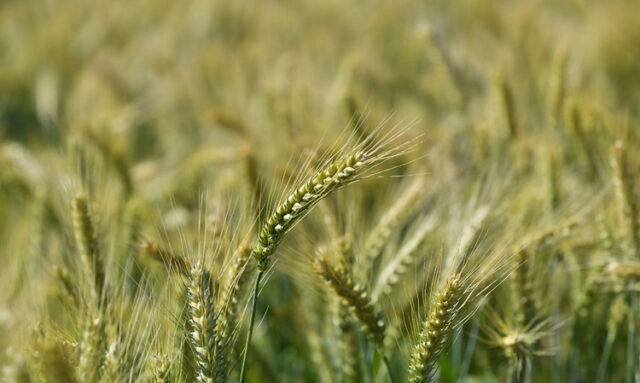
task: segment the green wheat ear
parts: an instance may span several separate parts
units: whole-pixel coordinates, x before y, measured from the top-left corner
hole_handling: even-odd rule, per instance
[[[195,357],[195,366],[196,378],[199,383],[211,383],[215,381],[215,343],[217,327],[217,315],[215,308],[213,285],[213,281],[200,262],[196,262],[191,268],[189,276],[187,278],[187,302],[189,318],[188,323],[189,340]]]
[[[83,196],[77,196],[72,203],[72,212],[73,216],[74,232],[77,248],[81,255],[83,261],[87,266],[90,274],[93,279],[94,287],[98,300],[102,300],[105,280],[105,275],[103,263],[98,250],[95,231],[89,211],[87,199]]]
[[[375,309],[373,303],[366,290],[355,283],[345,268],[332,265],[328,260],[319,254],[314,263],[316,273],[322,277],[331,288],[343,301],[352,311],[359,321],[363,324],[366,331],[377,345],[381,347],[383,346],[386,324],[381,313]]]
[[[284,234],[291,229],[296,222],[307,214],[312,207],[316,205],[319,201],[338,188],[347,184],[360,172],[364,169],[368,159],[363,152],[357,151],[350,155],[333,162],[310,178],[286,198],[284,202],[278,206],[262,228],[256,245],[253,250],[253,255],[258,263],[258,270],[263,271],[267,269],[270,262],[270,258],[280,243]]]
[[[614,170],[614,183],[617,200],[620,219],[624,224],[624,232],[626,236],[626,241],[630,242],[633,252],[636,256],[640,256],[640,207],[635,192],[635,184],[628,158],[626,147],[621,141],[617,141],[611,148],[611,163]]]
[[[437,360],[456,323],[456,317],[459,311],[461,299],[460,284],[460,277],[457,275],[453,275],[446,282],[444,286],[435,296],[431,304],[428,316],[424,322],[416,344],[411,354],[411,359],[409,367],[409,381],[412,383],[423,383],[431,381],[436,371],[436,366]]]
[[[153,358],[152,375],[153,373],[152,383],[167,383],[172,382],[171,378],[170,369],[170,364],[167,355],[161,354],[157,355]]]

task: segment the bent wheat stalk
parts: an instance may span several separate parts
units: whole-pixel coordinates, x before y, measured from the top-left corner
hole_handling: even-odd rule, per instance
[[[262,227],[257,242],[252,251],[252,256],[256,259],[258,271],[252,294],[252,306],[250,316],[250,320],[240,374],[240,383],[244,382],[249,345],[252,337],[259,284],[271,261],[272,256],[280,244],[285,234],[295,226],[320,201],[340,188],[356,181],[377,166],[386,161],[401,155],[416,144],[416,140],[407,140],[402,144],[392,148],[388,147],[390,143],[403,134],[403,130],[397,131],[393,129],[378,139],[379,129],[345,155],[330,158],[326,165],[309,178],[286,197],[283,202],[278,205]]]

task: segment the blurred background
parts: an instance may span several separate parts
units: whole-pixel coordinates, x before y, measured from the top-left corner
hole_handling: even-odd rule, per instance
[[[173,135],[189,135],[195,142],[213,128],[240,123],[257,136],[296,135],[299,130],[344,127],[351,116],[346,99],[352,97],[360,106],[383,116],[395,113],[408,119],[419,118],[425,127],[443,124],[455,129],[467,113],[474,113],[474,124],[481,124],[488,111],[487,99],[494,76],[506,76],[514,90],[515,100],[528,108],[516,117],[526,130],[541,129],[545,122],[542,113],[555,57],[566,60],[568,91],[579,92],[585,103],[602,108],[612,105],[637,115],[639,57],[640,19],[636,1],[477,1],[322,1],[163,1],[4,0],[0,4],[0,133],[4,139],[57,143],[70,132],[87,129],[118,137],[127,143],[148,142],[129,155],[141,160],[163,145],[145,141],[160,128],[169,144]]]
[[[213,234],[231,245],[218,251],[229,255],[234,245],[254,237],[261,209],[269,209],[292,181],[307,174],[295,165],[318,163],[316,151],[329,153],[347,137],[369,134],[377,124],[407,126],[406,138],[422,137],[416,149],[388,165],[395,176],[367,181],[360,191],[331,200],[332,209],[346,212],[356,249],[366,247],[367,234],[414,180],[406,175],[424,175],[428,181],[414,211],[397,226],[384,259],[390,258],[426,211],[441,222],[427,246],[430,254],[452,250],[475,211],[491,205],[492,229],[517,222],[491,244],[518,240],[549,225],[560,225],[600,193],[611,192],[610,147],[620,139],[628,148],[629,174],[637,174],[640,151],[640,2],[633,0],[590,1],[586,0],[275,1],[153,0],[0,0],[0,347],[0,364],[10,369],[6,376],[30,375],[28,350],[33,324],[43,320],[77,345],[81,338],[83,322],[69,317],[57,298],[62,293],[60,264],[73,271],[74,250],[69,203],[80,189],[89,196],[103,253],[113,260],[113,280],[126,287],[128,298],[137,297],[136,283],[144,279],[163,310],[176,314],[175,293],[163,296],[162,284],[170,277],[152,261],[139,257],[139,242],[150,238],[178,248],[185,242],[196,245],[202,234],[196,226],[205,205],[210,226],[234,221]],[[603,232],[616,235],[621,221],[613,198],[605,198],[598,220],[592,219],[582,234],[553,244],[535,267],[544,316],[560,322],[589,306],[597,314],[588,327],[572,322],[544,342],[544,352],[555,357],[536,360],[534,381],[589,381],[598,369],[600,381],[630,382],[637,370],[636,333],[612,338],[604,333],[621,322],[608,320],[609,304],[584,304],[590,271],[629,249],[611,245]],[[308,261],[316,244],[327,240],[325,216],[314,216],[283,248],[282,273],[274,272],[261,299],[260,313],[268,311],[251,352],[255,361],[249,373],[250,381],[335,381],[320,362],[333,362],[323,314],[317,277],[310,292],[304,289],[313,274]],[[442,381],[504,381],[507,362],[485,342],[461,374],[462,347],[478,338],[467,335],[479,321],[460,329],[460,342],[442,363]],[[420,258],[393,304],[385,303],[382,310],[414,317],[415,287],[424,285],[426,260]],[[407,324],[397,326],[399,350],[392,361],[397,377],[406,376],[407,356],[415,337]],[[594,347],[580,359],[571,355],[586,344]],[[156,353],[158,344],[143,343],[146,354]],[[215,261],[223,271],[229,261]],[[232,367],[237,372],[238,349]],[[632,318],[628,329],[639,327]]]

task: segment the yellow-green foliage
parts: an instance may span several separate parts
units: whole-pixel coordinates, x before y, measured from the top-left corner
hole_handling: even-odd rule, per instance
[[[245,382],[587,382],[632,382],[640,377],[640,48],[640,4],[633,1],[522,0],[510,1],[338,1],[0,0],[0,382],[238,382],[243,373]]]

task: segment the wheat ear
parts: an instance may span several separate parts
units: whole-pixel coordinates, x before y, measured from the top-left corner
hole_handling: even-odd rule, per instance
[[[121,363],[120,357],[122,356],[119,349],[119,339],[115,338],[112,342],[110,342],[104,354],[104,360],[102,365],[100,369],[101,373],[100,383],[107,383],[121,380],[119,371]]]
[[[384,145],[371,144],[375,137],[371,136],[369,140],[365,140],[364,147],[355,150],[345,156],[331,161],[322,169],[317,172],[304,183],[292,192],[274,211],[263,226],[258,237],[258,241],[252,251],[252,255],[256,259],[258,271],[252,293],[252,300],[249,327],[245,344],[245,351],[243,357],[240,374],[240,383],[244,382],[248,352],[253,330],[259,285],[264,272],[268,268],[273,254],[279,245],[284,235],[321,200],[341,187],[355,181],[365,170],[398,154],[399,150],[386,152]],[[406,144],[400,148],[406,148]]]
[[[284,235],[321,200],[333,192],[344,186],[357,180],[366,171],[381,163],[397,156],[417,142],[410,140],[394,148],[390,149],[387,144],[402,135],[401,131],[384,135],[378,139],[375,132],[369,136],[350,153],[342,157],[329,159],[328,164],[291,193],[274,211],[263,226],[258,237],[258,241],[252,251],[252,255],[256,259],[258,271],[252,293],[251,313],[240,374],[240,383],[244,382],[248,352],[253,330],[259,285],[264,272],[269,266],[271,257],[279,245]],[[385,139],[390,142],[384,143]]]
[[[573,102],[567,105],[566,115],[565,117],[567,120],[566,124],[577,139],[588,163],[591,176],[595,178],[598,174],[598,165],[596,161],[598,155],[595,151],[589,138],[589,133],[585,131],[582,115],[582,111],[575,102]]]
[[[187,279],[187,301],[189,318],[188,322],[189,328],[189,339],[195,358],[195,368],[197,381],[201,383],[212,383],[215,378],[215,365],[214,361],[215,349],[216,325],[217,317],[215,310],[212,280],[200,262],[197,262],[191,267],[189,276]]]
[[[351,181],[365,166],[367,159],[365,153],[360,150],[352,154],[332,162],[309,179],[286,198],[275,210],[264,225],[259,235],[258,242],[252,252],[258,263],[258,271],[265,271],[270,262],[270,258],[280,243],[284,234],[315,205],[322,199],[335,190]]]
[[[635,197],[635,188],[628,161],[626,149],[621,141],[617,141],[611,148],[612,156],[611,162],[614,169],[614,183],[621,217],[627,226],[626,230],[633,246],[633,252],[640,257],[640,233],[639,208],[637,200]]]
[[[536,304],[533,293],[533,283],[531,279],[531,261],[532,259],[527,250],[523,249],[516,255],[516,261],[519,266],[514,271],[513,276],[516,286],[516,295],[518,299],[518,321],[521,326],[525,326],[531,323],[535,320],[537,311]]]
[[[412,351],[409,369],[409,382],[414,383],[420,383],[429,382],[432,378],[436,370],[436,364],[438,357],[450,335],[451,331],[455,327],[456,319],[460,306],[461,298],[460,293],[461,281],[459,275],[455,274],[446,281],[443,288],[437,293],[432,302],[428,317],[423,324],[418,340]]]
[[[98,299],[101,301],[105,277],[104,268],[97,246],[95,233],[88,207],[86,198],[82,196],[77,196],[73,201],[72,206],[74,233],[77,247],[82,257],[89,267],[90,274],[94,280],[94,286]]]
[[[336,267],[330,264],[324,256],[319,255],[314,262],[315,270],[344,302],[363,325],[366,332],[376,345],[383,358],[391,381],[394,382],[392,371],[387,358],[384,354],[384,341],[386,324],[384,320],[381,312],[376,310],[372,301],[365,288],[355,284],[345,267],[340,266]]]
[[[66,268],[59,266],[54,266],[54,272],[57,279],[60,283],[60,285],[68,297],[70,297],[76,307],[78,307],[80,300],[78,293],[77,288],[74,282],[70,276]]]
[[[385,330],[385,324],[381,312],[375,310],[373,303],[365,289],[355,283],[345,268],[333,266],[327,259],[320,255],[316,259],[314,263],[316,273],[322,277],[331,288],[344,302],[348,306],[363,325],[367,333],[372,339],[376,345],[382,347],[383,345]]]

